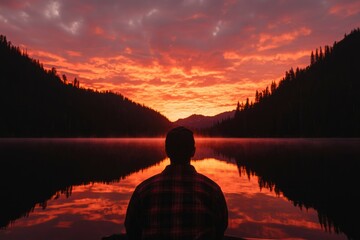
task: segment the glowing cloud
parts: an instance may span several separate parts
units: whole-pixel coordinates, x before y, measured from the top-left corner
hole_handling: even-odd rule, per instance
[[[23,46],[31,56],[39,60],[48,68],[55,67],[60,74],[65,74],[70,78],[78,77],[82,87],[119,92],[135,101],[158,110],[172,120],[195,113],[200,114],[213,115],[221,112],[235,109],[237,101],[253,100],[255,91],[264,88],[273,81],[278,81],[289,68],[303,67],[308,64],[311,50],[340,40],[344,34],[359,26],[360,18],[360,3],[356,0],[306,1],[236,1],[230,0],[220,1],[188,0],[168,2],[155,0],[150,2],[126,0],[122,1],[111,0],[107,1],[33,0],[25,2],[15,1],[0,1],[0,34],[6,35],[14,44]]]

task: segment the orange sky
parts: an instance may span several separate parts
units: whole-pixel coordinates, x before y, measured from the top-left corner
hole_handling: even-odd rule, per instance
[[[110,0],[106,1],[36,0],[1,0],[0,5],[0,32],[16,45],[25,48],[31,57],[38,59],[48,68],[55,66],[60,74],[65,73],[70,80],[77,76],[82,87],[95,89],[116,91],[133,100],[159,111],[170,119],[174,120],[194,114],[214,115],[221,112],[235,109],[237,101],[243,101],[248,97],[253,100],[255,90],[264,88],[273,81],[278,81],[290,67],[303,67],[309,64],[310,52],[319,46],[330,45],[342,39],[343,35],[358,27],[360,22],[360,2],[356,0],[336,0],[302,1],[262,0],[244,1],[226,0],[222,1],[198,0],[167,1],[163,0],[142,1],[126,0],[122,1]]]

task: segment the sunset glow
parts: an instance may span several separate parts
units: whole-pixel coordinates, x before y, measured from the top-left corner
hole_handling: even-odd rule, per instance
[[[276,239],[286,239],[294,237],[289,233],[302,235],[303,232],[311,232],[311,237],[321,239],[344,239],[342,235],[336,236],[322,231],[318,220],[316,211],[312,209],[302,210],[286,200],[282,195],[278,196],[268,189],[259,189],[257,176],[250,177],[245,174],[239,175],[236,165],[213,158],[208,158],[201,160],[191,161],[197,171],[209,177],[218,183],[224,192],[229,211],[229,225],[225,235],[251,237],[270,236]],[[77,235],[91,239],[98,239],[111,233],[125,233],[124,223],[128,202],[136,186],[141,182],[155,174],[160,173],[170,162],[168,158],[156,165],[132,174],[119,182],[110,184],[96,183],[73,187],[71,196],[67,198],[63,195],[48,202],[46,209],[37,206],[29,217],[17,220],[10,229],[4,231],[10,238],[15,232],[20,236],[30,235],[37,236],[37,229],[41,228],[44,232],[48,231],[52,233],[59,232],[63,236],[74,236],[74,231]],[[91,230],[87,229],[91,225]]]
[[[194,114],[214,115],[225,111],[234,110],[238,101],[253,100],[256,90],[263,89],[273,81],[278,82],[288,69],[308,66],[310,59],[310,52],[320,46],[331,45],[353,29],[359,27],[360,19],[360,5],[358,0],[285,1],[273,0],[236,1],[232,0],[217,1],[209,0],[154,1],[112,0],[107,1],[35,0],[6,0],[0,2],[0,34],[5,35],[14,45],[19,46],[33,58],[40,60],[46,68],[55,67],[60,75],[66,74],[70,82],[75,77],[80,80],[80,87],[102,90],[110,90],[157,110],[173,121]]]

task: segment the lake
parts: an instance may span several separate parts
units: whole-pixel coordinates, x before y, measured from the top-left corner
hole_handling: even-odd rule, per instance
[[[198,138],[196,142],[197,151],[192,163],[199,172],[211,178],[220,185],[224,193],[229,208],[229,226],[225,235],[246,238],[301,239],[360,239],[360,232],[357,226],[359,209],[357,198],[360,151],[360,139],[204,139]],[[162,171],[170,163],[164,152],[164,139],[0,139],[0,239],[8,240],[75,239],[100,240],[102,237],[125,232],[123,224],[128,203],[135,186],[147,178]]]

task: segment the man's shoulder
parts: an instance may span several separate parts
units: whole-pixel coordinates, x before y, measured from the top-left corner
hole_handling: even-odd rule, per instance
[[[159,181],[162,177],[161,173],[155,175],[151,177],[150,177],[142,182],[136,187],[136,191],[142,191],[148,188],[153,184]]]
[[[202,174],[197,172],[197,175],[196,173],[199,182],[201,182],[209,186],[210,187],[219,191],[221,191],[221,187],[214,181],[210,178],[205,175]]]
[[[212,191],[222,191],[220,186],[214,181],[205,175],[196,171],[195,172],[195,168],[194,171],[191,171],[190,174],[183,175],[183,176],[179,178],[173,173],[169,174],[166,170],[163,172],[157,174],[147,179],[142,182],[137,186],[135,191],[138,193],[143,193],[147,192],[147,191],[157,187],[165,182],[172,181],[176,179],[183,179],[182,181],[184,180],[184,176],[186,176],[185,179],[187,179],[193,183],[191,184],[200,184],[197,186],[201,186],[207,188],[208,190],[212,189]]]

